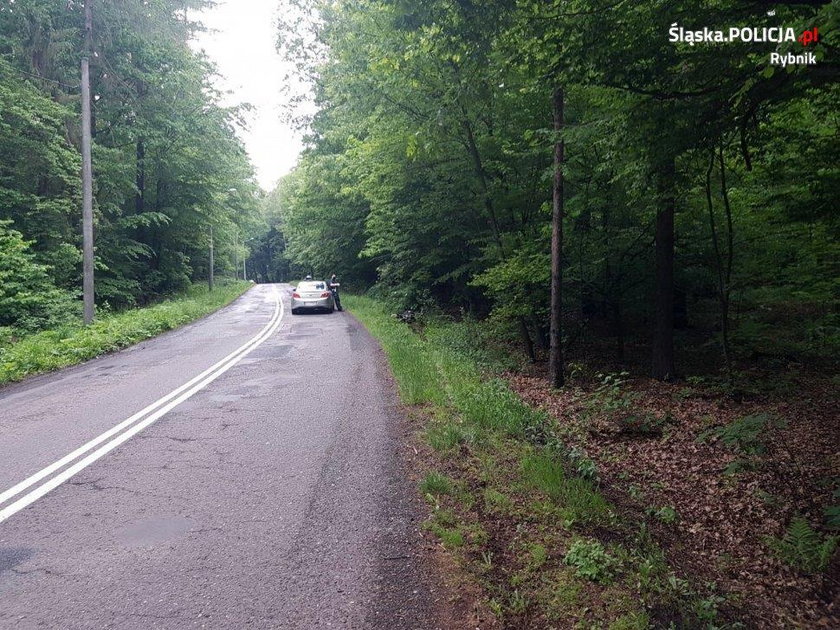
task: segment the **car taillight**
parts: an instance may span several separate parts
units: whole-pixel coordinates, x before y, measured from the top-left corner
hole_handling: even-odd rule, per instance
[[[301,297],[299,293],[295,292],[293,292],[292,297],[295,298],[299,298]]]
[[[323,292],[320,297],[323,298],[331,297],[329,296],[332,295],[328,292]]]

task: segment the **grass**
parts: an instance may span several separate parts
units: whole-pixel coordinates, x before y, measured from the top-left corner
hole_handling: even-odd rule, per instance
[[[550,497],[561,509],[564,516],[564,522],[568,524],[581,523],[606,523],[611,516],[610,506],[601,494],[595,490],[590,481],[580,476],[567,476],[563,463],[557,457],[547,453],[540,454],[524,458],[522,462],[522,477],[526,484]]]
[[[212,293],[202,285],[193,286],[185,293],[148,307],[129,310],[100,316],[89,326],[72,324],[26,336],[15,342],[0,347],[0,384],[18,381],[30,376],[55,370],[80,363],[106,353],[118,350],[185,324],[208,314],[231,302],[252,285],[245,282],[232,282],[218,285]]]
[[[445,475],[434,471],[428,473],[420,483],[419,488],[424,495],[441,495],[452,494],[454,489],[453,483],[451,479]]]

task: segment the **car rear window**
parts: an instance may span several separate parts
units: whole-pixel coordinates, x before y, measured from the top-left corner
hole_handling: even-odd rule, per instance
[[[322,291],[326,289],[326,284],[322,281],[318,281],[314,282],[302,282],[297,286],[298,291]]]

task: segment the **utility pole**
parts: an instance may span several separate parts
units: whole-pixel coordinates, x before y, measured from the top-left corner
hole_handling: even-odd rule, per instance
[[[93,234],[93,194],[91,144],[92,140],[91,121],[91,106],[89,56],[92,52],[92,0],[85,0],[84,8],[85,14],[85,53],[81,61],[82,135],[82,181],[83,203],[82,211],[83,225],[83,282],[84,324],[90,324],[93,320],[95,311],[94,296],[94,257]]]
[[[209,245],[209,264],[208,287],[211,292],[214,288],[214,252],[213,229],[212,224],[209,229],[210,236]]]

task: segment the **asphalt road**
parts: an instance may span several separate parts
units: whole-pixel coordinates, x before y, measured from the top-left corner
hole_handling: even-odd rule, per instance
[[[418,508],[400,456],[403,422],[380,348],[348,313],[292,316],[288,309],[288,286],[260,284],[227,308],[199,322],[118,353],[0,390],[0,563],[0,628],[435,628],[440,596],[421,548]],[[194,379],[229,355],[231,360]],[[129,418],[121,430],[105,433]]]

